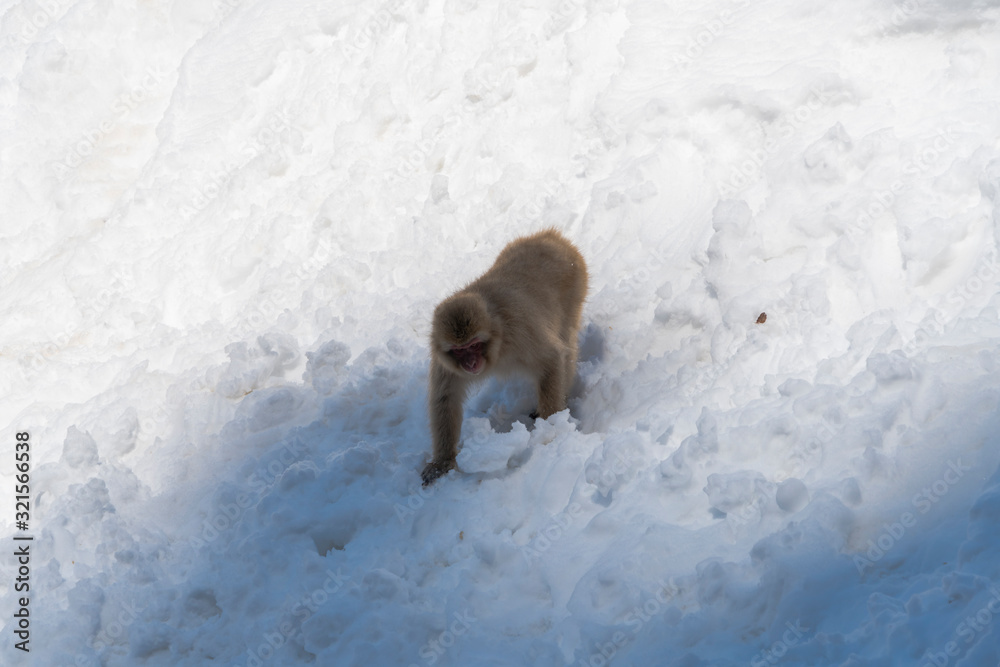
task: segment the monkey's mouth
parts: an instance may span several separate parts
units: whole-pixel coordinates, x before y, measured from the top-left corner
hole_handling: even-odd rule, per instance
[[[451,348],[450,353],[461,368],[472,374],[479,374],[483,369],[485,365],[485,360],[484,353],[485,343],[477,338],[463,346],[458,346]]]

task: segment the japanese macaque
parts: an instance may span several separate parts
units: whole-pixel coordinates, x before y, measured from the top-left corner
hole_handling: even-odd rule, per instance
[[[545,418],[564,409],[574,376],[577,357],[577,338],[588,279],[585,261],[575,246],[553,228],[515,240],[504,248],[488,272],[439,304],[435,309],[430,340],[429,413],[434,456],[421,473],[425,487],[454,467],[461,430],[464,400],[471,385],[493,374],[522,373],[536,381],[538,406],[532,416]]]

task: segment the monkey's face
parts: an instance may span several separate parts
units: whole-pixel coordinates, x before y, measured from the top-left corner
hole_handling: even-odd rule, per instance
[[[459,374],[480,375],[490,364],[490,353],[492,349],[491,319],[483,301],[477,294],[459,293],[444,302],[436,309],[432,331],[432,347],[437,353],[439,360],[452,371]]]
[[[463,345],[457,345],[450,348],[449,354],[458,366],[470,374],[477,375],[485,368],[486,362],[485,350],[486,348],[486,342],[475,336],[470,342]]]

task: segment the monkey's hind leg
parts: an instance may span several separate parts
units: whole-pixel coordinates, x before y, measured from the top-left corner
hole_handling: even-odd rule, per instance
[[[555,353],[543,363],[537,382],[538,406],[534,414],[536,418],[540,417],[544,420],[555,413],[565,409],[568,390],[566,372],[567,353]]]
[[[578,356],[578,343],[575,334],[572,334],[572,340],[568,342],[568,353],[566,356],[564,364],[564,382],[565,394],[568,399],[569,394],[573,387],[576,376],[576,368]]]

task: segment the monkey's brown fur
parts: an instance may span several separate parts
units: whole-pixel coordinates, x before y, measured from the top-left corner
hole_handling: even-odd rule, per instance
[[[434,455],[421,474],[425,486],[454,467],[461,430],[462,408],[470,385],[492,374],[522,373],[534,379],[537,387],[537,416],[546,418],[566,407],[567,394],[574,378],[577,355],[577,338],[588,279],[585,261],[575,246],[553,228],[515,240],[506,246],[486,273],[438,305],[434,314],[431,336],[431,364],[429,382],[429,412]]]

